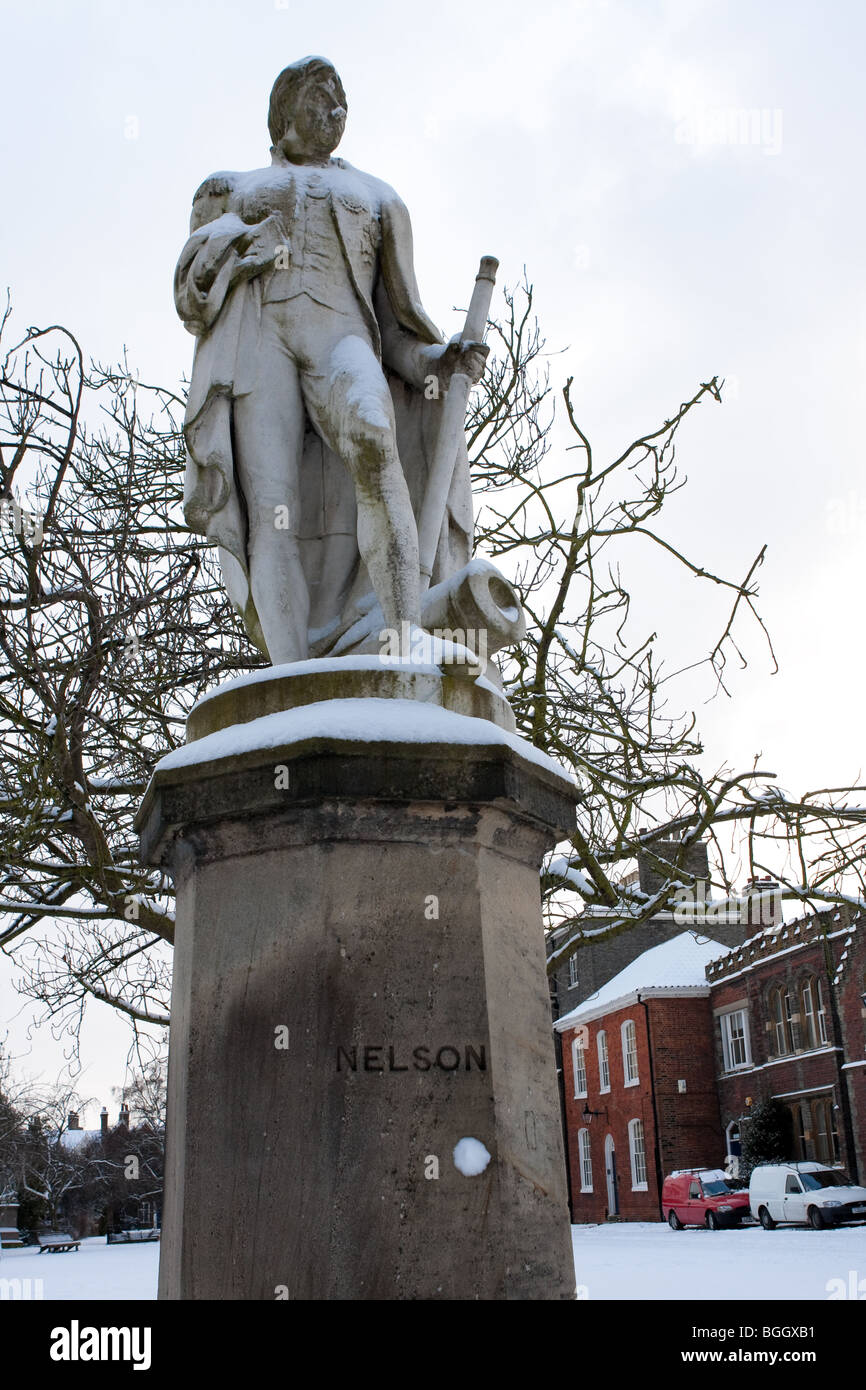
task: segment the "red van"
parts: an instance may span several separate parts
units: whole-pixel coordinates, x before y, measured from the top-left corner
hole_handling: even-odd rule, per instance
[[[714,1169],[677,1170],[664,1180],[662,1195],[662,1208],[664,1216],[673,1230],[680,1230],[687,1225],[704,1225],[711,1230],[740,1225],[743,1218],[750,1216],[749,1190],[739,1190],[732,1185],[732,1181],[722,1170]]]

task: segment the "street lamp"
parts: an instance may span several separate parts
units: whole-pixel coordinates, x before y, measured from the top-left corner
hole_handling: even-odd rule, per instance
[[[585,1124],[590,1124],[593,1118],[603,1116],[607,1119],[608,1113],[607,1109],[594,1111],[590,1109],[587,1100],[582,1113],[582,1118]]]

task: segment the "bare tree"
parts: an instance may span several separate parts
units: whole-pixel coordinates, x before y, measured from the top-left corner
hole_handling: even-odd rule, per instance
[[[133,1071],[126,1085],[115,1090],[114,1095],[126,1108],[141,1127],[161,1135],[165,1132],[167,1100],[167,1050],[162,1039],[139,1052],[138,1065]]]
[[[118,1123],[93,1142],[86,1151],[89,1162],[86,1180],[82,1185],[81,1205],[90,1220],[100,1216],[106,1230],[117,1230],[140,1223],[143,1204],[147,1203],[155,1211],[161,1207],[164,1182],[167,1056],[165,1047],[151,1042],[140,1058],[140,1067],[134,1068],[127,1084],[113,1089],[114,1098],[120,1107]]]
[[[156,759],[182,741],[186,714],[199,695],[226,673],[260,664],[222,592],[212,555],[182,524],[183,446],[179,418],[184,403],[177,394],[138,383],[126,369],[85,368],[80,347],[68,331],[57,326],[29,332],[5,353],[0,371],[0,651],[5,659],[0,678],[0,945],[22,968],[25,989],[74,1032],[88,998],[110,1003],[136,1023],[167,1023],[173,919],[171,885],[138,865],[132,819]]]
[[[137,1025],[167,1023],[173,921],[171,884],[139,864],[132,819],[155,761],[182,740],[186,714],[199,696],[225,676],[263,664],[224,595],[212,550],[182,522],[184,393],[141,384],[128,369],[85,364],[81,348],[67,329],[31,329],[0,358],[0,646],[7,668],[0,680],[0,945],[21,967],[21,987],[74,1031],[89,998],[110,1004]],[[572,842],[545,865],[543,890],[549,928],[557,929],[556,963],[597,936],[626,930],[672,904],[694,882],[685,859],[694,840],[711,839],[719,894],[730,894],[740,873],[780,875],[785,893],[814,907],[835,901],[866,902],[859,788],[830,789],[790,798],[764,769],[702,771],[695,718],[671,705],[676,675],[665,671],[654,632],[632,634],[628,572],[634,547],[651,544],[690,577],[728,598],[723,620],[703,659],[718,691],[725,693],[728,662],[743,659],[737,633],[744,619],[760,625],[756,580],[765,552],[743,559],[740,579],[723,576],[666,534],[662,514],[667,499],[685,484],[676,457],[685,424],[723,396],[719,378],[707,380],[665,420],[600,463],[579,421],[572,379],[563,386],[559,416],[549,380],[550,356],[533,315],[531,285],[505,293],[505,312],[491,328],[491,365],[474,399],[469,425],[470,454],[480,508],[477,547],[510,571],[524,598],[529,621],[526,639],[505,657],[506,686],[522,734],[573,772],[582,791]],[[638,850],[652,854],[661,841],[679,846],[658,860],[661,887],[648,895],[628,880]]]
[[[48,1087],[12,1077],[10,1059],[0,1050],[0,1196],[10,1200],[21,1199],[25,1226],[61,1225],[89,1235],[100,1220],[102,1229],[114,1230],[136,1221],[144,1202],[157,1211],[162,1203],[165,1145],[166,1048],[150,1040],[126,1086],[113,1091],[120,1108],[116,1124],[110,1125],[105,1111],[98,1131],[83,1131],[71,1121],[94,1103],[83,1099],[68,1076]]]
[[[14,1093],[10,1078],[11,1067],[9,1058],[0,1044],[0,1205],[5,1200],[14,1200],[17,1192],[19,1171],[18,1166],[18,1157],[24,1120],[16,1102],[19,1098]]]
[[[776,788],[774,773],[762,768],[703,770],[699,761],[703,751],[694,715],[671,704],[679,672],[666,672],[655,632],[632,633],[628,570],[638,546],[653,546],[684,574],[728,598],[720,626],[693,664],[706,666],[715,693],[728,695],[727,668],[732,658],[746,665],[738,636],[743,619],[756,625],[774,665],[773,648],[756,606],[758,574],[767,550],[743,559],[741,578],[725,577],[666,533],[663,511],[667,498],[687,484],[676,459],[683,427],[703,405],[722,402],[723,380],[711,377],[666,419],[600,462],[578,418],[572,377],[561,391],[564,442],[554,458],[555,408],[544,341],[532,314],[532,287],[526,280],[517,292],[505,294],[506,315],[492,327],[493,364],[475,397],[470,423],[470,449],[481,509],[476,528],[479,547],[509,569],[523,596],[528,618],[526,638],[505,662],[506,689],[522,734],[573,772],[582,792],[571,844],[549,858],[542,881],[548,926],[557,933],[551,970],[584,945],[629,929],[694,893],[696,879],[688,867],[690,846],[707,838],[713,847],[713,891],[722,902],[734,896],[736,879],[772,876],[782,883],[782,896],[818,909],[831,901],[866,905],[862,824],[866,818],[858,786],[820,790],[795,798]],[[638,852],[656,868],[658,887],[646,894],[633,879]]]
[[[83,1189],[93,1168],[89,1144],[71,1141],[70,1117],[75,1113],[81,1113],[85,1105],[72,1082],[67,1078],[63,1078],[48,1088],[22,1083],[18,1086],[19,1124],[14,1136],[14,1183],[26,1220],[28,1211],[33,1224],[54,1228],[65,1216],[70,1204]]]

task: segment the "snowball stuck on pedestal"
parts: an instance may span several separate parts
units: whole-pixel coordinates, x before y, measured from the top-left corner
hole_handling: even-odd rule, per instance
[[[491,1155],[483,1143],[475,1138],[464,1137],[456,1145],[453,1152],[453,1160],[457,1169],[466,1176],[476,1176],[485,1171],[491,1159]]]

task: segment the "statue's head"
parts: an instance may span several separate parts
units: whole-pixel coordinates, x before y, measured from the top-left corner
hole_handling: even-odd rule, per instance
[[[274,150],[286,158],[301,157],[327,158],[340,142],[345,126],[347,111],[346,96],[338,74],[332,64],[323,58],[311,56],[289,65],[278,76],[271,91],[268,116],[268,125]]]

